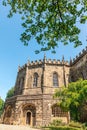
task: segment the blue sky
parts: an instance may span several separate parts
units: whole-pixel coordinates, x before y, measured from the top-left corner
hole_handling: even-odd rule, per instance
[[[7,18],[7,15],[9,11],[9,7],[3,7],[0,0],[0,94],[1,98],[5,99],[6,94],[9,89],[15,85],[16,78],[17,74],[18,67],[19,65],[21,66],[26,63],[29,58],[30,60],[30,61],[39,59],[43,59],[44,54],[42,51],[41,53],[37,55],[34,53],[35,49],[39,48],[39,47],[36,42],[37,41],[32,40],[29,45],[28,47],[24,46],[22,42],[21,44],[20,37],[21,32],[22,34],[23,29],[21,26],[21,20],[19,15],[14,15],[12,19]],[[67,46],[63,46],[61,42],[59,46],[56,50],[56,54],[51,54],[51,52],[45,52],[48,59],[49,58],[56,59],[60,59],[61,61],[63,54],[65,58],[65,60],[69,60],[71,58],[69,57],[74,58],[87,44],[86,38],[87,34],[87,24],[81,26],[80,27],[82,31],[80,35],[80,39],[82,40],[83,44],[83,45],[75,49],[74,48],[72,44],[70,44]],[[79,27],[79,22],[78,25]]]

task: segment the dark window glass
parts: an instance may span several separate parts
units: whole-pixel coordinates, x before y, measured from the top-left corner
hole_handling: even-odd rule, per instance
[[[67,112],[64,112],[58,105],[54,105],[52,108],[52,113],[53,117],[60,117],[67,116]]]
[[[53,73],[53,86],[56,87],[58,86],[58,74],[57,73]]]
[[[36,87],[37,87],[38,81],[38,74],[36,72],[34,75],[33,86]]]

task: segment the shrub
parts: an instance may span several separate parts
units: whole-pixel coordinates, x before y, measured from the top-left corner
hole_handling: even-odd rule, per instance
[[[0,97],[0,118],[2,114],[4,109],[4,102]]]
[[[75,128],[67,126],[59,126],[57,127],[49,127],[49,130],[81,130],[79,128]]]
[[[81,123],[72,121],[72,122],[69,123],[69,126],[79,128],[83,127],[82,126],[82,124]]]
[[[53,120],[50,124],[50,126],[58,126],[63,124],[62,121],[63,120]]]

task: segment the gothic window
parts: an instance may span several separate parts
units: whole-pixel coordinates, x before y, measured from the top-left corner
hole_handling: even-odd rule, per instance
[[[72,74],[71,78],[71,82],[72,82],[76,81],[74,80],[74,76]]]
[[[22,79],[22,87],[24,87],[24,76]]]
[[[11,107],[8,107],[6,111],[6,115],[4,116],[8,117],[11,117],[11,113],[12,111]]]
[[[18,79],[18,85],[20,88],[20,79]]]
[[[56,87],[58,86],[58,74],[57,73],[53,73],[53,86]]]
[[[18,82],[19,88],[21,89],[24,85],[24,77],[21,77]]]
[[[85,77],[84,79],[84,73],[82,72],[81,71],[81,76],[84,81]]]
[[[53,117],[60,117],[67,116],[67,112],[65,112],[56,104],[52,106],[52,113]]]
[[[34,73],[33,86],[33,87],[37,87],[38,81],[38,74],[36,73]]]

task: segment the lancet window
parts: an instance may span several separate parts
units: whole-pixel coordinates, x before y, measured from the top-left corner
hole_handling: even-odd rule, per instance
[[[58,75],[55,71],[55,73],[53,73],[53,86],[55,87],[59,86],[58,81]]]
[[[37,87],[38,83],[38,74],[36,73],[34,73],[33,86],[33,87]]]

